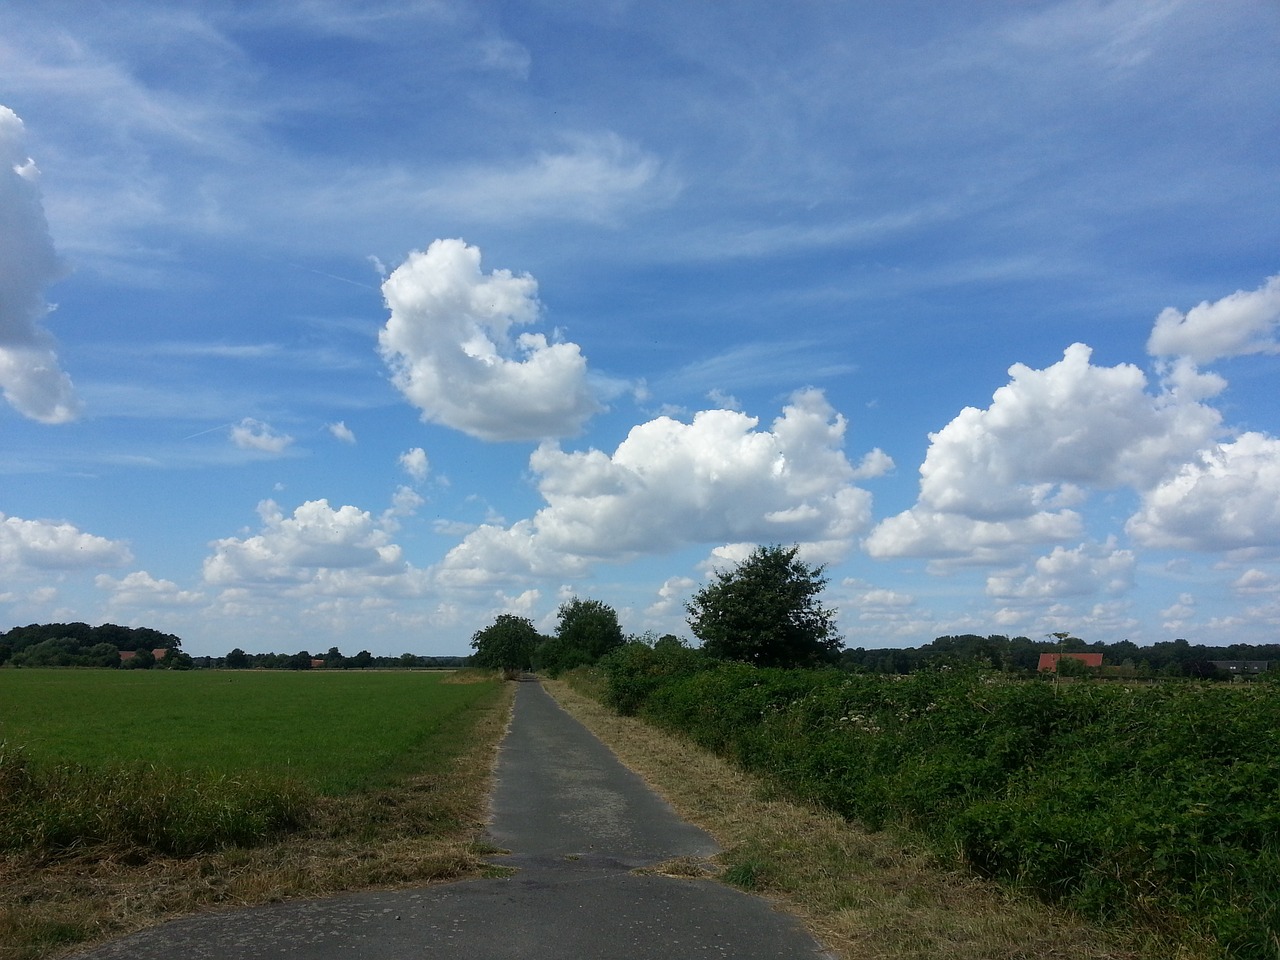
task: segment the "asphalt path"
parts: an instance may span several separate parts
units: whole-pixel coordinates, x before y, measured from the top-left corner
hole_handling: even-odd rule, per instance
[[[826,955],[800,925],[765,901],[710,880],[677,879],[635,870],[677,857],[710,855],[718,849],[708,834],[682,820],[594,736],[561,709],[537,682],[524,682],[517,691],[512,725],[499,751],[492,805],[491,840],[510,853],[493,859],[517,871],[509,878],[474,880],[407,890],[372,892],[205,914],[173,921],[76,955],[77,960],[402,960],[613,960],[673,960],[687,958],[815,960]]]

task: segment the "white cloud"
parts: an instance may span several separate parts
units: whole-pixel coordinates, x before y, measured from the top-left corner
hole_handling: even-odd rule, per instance
[[[22,415],[47,424],[65,423],[79,416],[79,403],[70,379],[60,368],[51,337],[40,324],[50,309],[43,296],[44,289],[66,272],[54,251],[38,185],[38,170],[24,151],[25,133],[23,123],[12,110],[0,104],[0,344],[0,386],[7,401]]]
[[[355,434],[342,420],[337,422],[328,424],[327,428],[332,436],[339,441],[350,444],[355,444],[357,441]]]
[[[286,517],[274,501],[264,501],[258,506],[263,525],[261,533],[243,538],[226,538],[213,542],[214,553],[204,561],[203,576],[207,583],[224,586],[236,586],[325,581],[342,588],[362,578],[396,576],[407,571],[400,547],[392,542],[390,535],[371,514],[348,504],[333,510],[326,499],[304,502]]]
[[[1172,307],[1167,308],[1157,317],[1147,345],[1148,351],[1155,356],[1184,356],[1196,363],[1207,363],[1220,358],[1280,351],[1280,275],[1270,277],[1258,290],[1236,292],[1212,303],[1204,301],[1184,314]]]
[[[867,552],[875,558],[914,556],[964,561],[979,564],[1007,562],[1011,555],[1020,553],[1028,545],[1067,540],[1081,536],[1082,524],[1080,515],[1073,510],[1041,511],[1027,517],[996,521],[976,520],[960,514],[932,511],[917,506],[879,523],[865,541]]]
[[[533,322],[539,315],[535,280],[527,275],[517,277],[503,269],[481,274],[479,249],[458,240],[435,240],[425,253],[416,251],[382,285],[390,317],[379,338],[382,355],[392,371],[394,385],[421,411],[423,420],[438,423],[486,440],[531,440],[575,434],[601,406],[588,384],[586,361],[575,343],[549,343],[543,334],[525,332],[511,339],[512,327]]]
[[[998,559],[999,551],[981,558],[982,549],[1057,540],[1076,535],[1080,522],[1072,508],[1085,501],[1090,489],[1129,486],[1145,490],[1192,457],[1221,430],[1221,415],[1199,400],[1219,382],[1192,375],[1181,367],[1159,395],[1148,393],[1146,376],[1135,366],[1094,367],[1089,347],[1077,343],[1066,350],[1061,361],[1041,371],[1017,364],[1010,368],[1011,382],[997,390],[988,409],[966,408],[931,439],[921,473],[919,498],[914,508],[881,522],[866,542],[872,556],[972,556],[976,559]]]
[[[683,600],[689,596],[697,585],[696,581],[687,577],[671,577],[666,580],[657,591],[657,598],[645,611],[646,616],[652,618],[665,618],[683,608]]]
[[[1160,611],[1160,616],[1163,620],[1162,627],[1171,632],[1180,632],[1189,625],[1196,615],[1196,601],[1190,593],[1182,593],[1174,604]]]
[[[664,202],[679,190],[679,183],[664,175],[659,159],[612,133],[568,136],[562,148],[505,166],[478,166],[440,175],[432,187],[422,192],[422,200],[432,209],[465,213],[468,218],[510,223],[514,220],[547,219],[611,223],[622,213],[638,206]]]
[[[1136,557],[1132,551],[1116,547],[1113,539],[1102,545],[1083,544],[1073,549],[1056,546],[1051,553],[1036,560],[1029,572],[1024,569],[991,576],[987,580],[986,592],[989,596],[1000,599],[1049,600],[1072,596],[1085,596],[1097,593],[1121,594],[1132,586]]]
[[[1150,546],[1211,551],[1256,548],[1280,549],[1280,439],[1249,431],[1234,441],[1214,446],[1144,495],[1139,511],[1129,520],[1126,529],[1138,542]]]
[[[855,471],[842,450],[847,421],[832,409],[819,390],[798,391],[769,430],[758,430],[758,420],[736,411],[710,410],[697,413],[690,424],[662,417],[634,427],[612,455],[597,449],[570,453],[546,442],[531,455],[530,465],[547,506],[505,530],[486,524],[448,554],[443,567],[452,572],[579,571],[592,559],[618,560],[699,543],[806,542],[811,556],[823,559],[847,549],[870,522],[870,494],[852,485]]]
[[[896,466],[892,458],[879,448],[874,448],[863,457],[855,471],[854,475],[856,479],[874,479],[890,473]]]
[[[0,513],[0,570],[9,575],[20,575],[28,572],[123,565],[132,559],[128,546],[123,541],[115,541],[81,531],[70,523],[39,520],[28,520]]]
[[[244,418],[239,424],[233,425],[230,435],[233,443],[240,448],[274,454],[280,454],[294,442],[294,437],[280,433],[264,422],[251,418]]]
[[[723,409],[738,411],[742,410],[742,404],[736,397],[717,388],[709,391],[706,396],[708,400],[718,408]]]
[[[392,505],[386,514],[390,517],[395,518],[412,516],[426,502],[424,498],[410,487],[402,485],[397,487],[392,499]]]
[[[1238,595],[1264,595],[1274,593],[1280,594],[1280,577],[1255,568],[1250,568],[1240,575],[1232,584],[1232,588]]]
[[[165,579],[157,579],[145,571],[136,571],[118,579],[102,573],[93,580],[96,586],[111,593],[110,603],[114,606],[121,607],[188,606],[204,601],[204,594],[197,591],[182,590],[175,582]]]
[[[398,462],[408,475],[418,482],[425,481],[429,474],[430,468],[428,457],[424,450],[418,446],[408,450],[400,455]]]
[[[525,46],[506,38],[494,36],[485,38],[476,44],[480,63],[484,68],[511,74],[521,79],[527,79],[532,61],[531,54]]]

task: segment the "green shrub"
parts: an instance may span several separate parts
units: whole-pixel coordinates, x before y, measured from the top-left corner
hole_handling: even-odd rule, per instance
[[[1280,937],[1280,692],[1274,684],[1219,685],[1178,682],[1144,687],[1086,681],[1055,685],[1041,680],[1017,680],[974,668],[925,671],[908,676],[852,675],[832,670],[759,669],[741,664],[662,669],[654,651],[627,649],[611,660],[607,700],[770,778],[788,793],[878,828],[890,823],[917,830],[943,855],[960,855],[972,868],[1104,921],[1135,922],[1212,937],[1232,957],[1275,960]]]
[[[688,676],[711,665],[700,651],[678,642],[663,640],[653,645],[637,642],[629,643],[617,648],[600,659],[599,666],[604,675],[606,684],[604,698],[605,703],[622,715],[634,715],[654,691],[674,678]]]

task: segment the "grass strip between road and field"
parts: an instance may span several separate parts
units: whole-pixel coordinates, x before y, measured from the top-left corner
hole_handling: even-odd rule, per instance
[[[413,748],[413,759],[392,778],[343,794],[310,793],[296,829],[252,846],[230,845],[182,857],[117,836],[82,848],[0,851],[0,960],[32,960],[57,956],[176,917],[212,909],[253,905],[364,889],[389,888],[490,875],[497,869],[485,861],[483,835],[495,753],[509,722],[514,685],[484,679],[491,689]]]
[[[662,873],[691,877],[718,875],[721,880],[769,898],[798,917],[839,960],[1051,960],[1200,960],[1211,953],[1154,939],[1152,934],[1102,930],[1075,916],[945,866],[907,834],[867,831],[836,815],[786,800],[758,779],[702,749],[633,718],[618,716],[598,702],[599,682],[588,674],[575,677],[572,686],[562,679],[543,683],[560,704],[613,750],[617,756],[674,806],[680,815],[710,832],[724,850],[711,865],[679,860],[662,866]]]

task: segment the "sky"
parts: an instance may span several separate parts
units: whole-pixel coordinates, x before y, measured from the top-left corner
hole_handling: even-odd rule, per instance
[[[0,26],[0,626],[75,620],[145,626],[179,634],[188,653],[326,651],[458,655],[501,612],[554,631],[557,606],[575,595],[614,605],[626,632],[689,635],[684,602],[758,544],[793,544],[829,578],[824,596],[849,647],[913,646],[958,633],[1221,644],[1280,642],[1280,4],[1264,0],[1000,0],[958,3],[377,0],[5,0]]]

